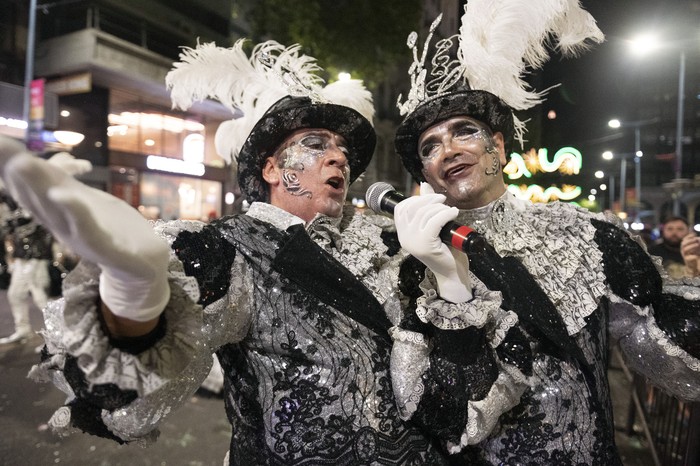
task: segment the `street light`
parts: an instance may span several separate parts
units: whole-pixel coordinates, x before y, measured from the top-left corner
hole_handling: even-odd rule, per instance
[[[660,119],[657,117],[651,119],[635,121],[622,121],[618,119],[612,119],[608,122],[608,126],[612,128],[634,128],[634,150],[633,154],[635,166],[635,196],[637,201],[637,205],[635,211],[635,221],[639,222],[639,218],[641,202],[641,160],[643,153],[641,150],[641,127],[652,124],[657,123]],[[621,161],[620,194],[621,211],[625,211],[626,168],[626,162],[628,154],[620,155]],[[603,156],[607,161],[613,158],[611,151],[606,151]]]
[[[34,69],[35,35],[36,14],[37,0],[30,0],[29,11],[29,18],[27,36],[27,44],[25,60],[25,67],[23,103],[23,118],[27,123],[27,129],[25,135],[25,142],[29,141],[30,119],[31,83],[33,79]]]
[[[678,181],[682,180],[682,170],[683,156],[682,149],[684,114],[685,70],[685,50],[680,47],[679,57],[678,88],[676,128],[675,161],[674,181]],[[664,45],[653,35],[648,34],[638,36],[630,41],[630,48],[635,55],[641,56],[654,51]],[[680,215],[680,196],[676,195],[674,199],[673,211],[676,216]],[[682,47],[682,43],[687,41],[675,41],[672,43],[667,43],[666,46],[677,45]]]

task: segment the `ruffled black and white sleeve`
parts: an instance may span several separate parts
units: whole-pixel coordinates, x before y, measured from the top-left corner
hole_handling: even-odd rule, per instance
[[[692,278],[673,280],[666,275],[658,259],[653,258],[624,231],[604,221],[592,220],[596,230],[595,241],[603,253],[604,269],[609,291],[607,297],[610,302],[610,336],[618,341],[628,366],[633,370],[647,377],[651,382],[673,395],[684,400],[700,401],[700,279]]]
[[[436,436],[450,453],[457,453],[466,446],[478,443],[490,434],[502,414],[517,405],[522,394],[532,382],[532,356],[530,346],[518,325],[518,319],[515,313],[501,309],[501,294],[488,289],[472,275],[473,299],[467,302],[456,304],[442,300],[437,294],[432,273],[428,272],[420,287],[420,295],[408,309],[401,325],[391,328],[391,335],[394,341],[391,363],[392,380],[400,414],[405,419],[411,419]]]
[[[243,262],[216,229],[197,222],[174,221],[157,223],[154,230],[171,245],[171,254],[168,273],[170,299],[155,330],[144,337],[114,340],[107,332],[99,311],[99,267],[83,260],[65,280],[63,298],[50,303],[44,312],[45,329],[42,333],[45,343],[41,362],[31,370],[30,376],[38,381],[51,382],[68,395],[66,404],[55,412],[49,423],[54,430],[63,434],[78,430],[123,442],[139,441],[146,442],[157,438],[157,426],[165,417],[189,399],[207,375],[212,362],[212,353],[222,344],[244,337],[250,318],[244,305],[248,287]]]

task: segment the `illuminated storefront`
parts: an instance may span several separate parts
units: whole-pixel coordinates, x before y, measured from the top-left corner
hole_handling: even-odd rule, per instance
[[[148,102],[133,94],[113,89],[110,93],[107,133],[110,175],[110,191],[139,209],[147,218],[207,220],[222,216],[224,205],[223,201],[230,176],[222,161],[215,153],[212,141],[218,121],[208,121],[205,117],[194,114],[178,114]]]

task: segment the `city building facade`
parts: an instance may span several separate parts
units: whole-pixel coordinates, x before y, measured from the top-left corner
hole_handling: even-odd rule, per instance
[[[76,156],[91,161],[94,167],[92,172],[82,177],[83,181],[118,196],[139,209],[149,218],[211,219],[235,211],[237,189],[231,171],[215,153],[214,134],[220,122],[236,117],[219,103],[207,101],[196,104],[186,112],[172,109],[164,78],[177,59],[181,46],[195,46],[197,40],[227,46],[241,35],[242,30],[232,19],[232,0],[176,1],[99,0],[91,1],[60,1],[37,6],[34,30],[30,31],[31,2],[13,0],[6,5],[4,21],[14,23],[4,31],[2,56],[4,64],[0,94],[6,89],[14,91],[11,108],[0,107],[0,118],[19,120],[22,100],[17,97],[24,92],[18,77],[25,75],[18,71],[30,56],[26,46],[28,36],[33,32],[36,44],[33,53],[33,78],[42,79],[45,92],[43,135],[46,150],[68,150]],[[58,141],[61,130],[83,135],[81,142]],[[15,128],[0,125],[0,131],[20,138],[24,135]]]

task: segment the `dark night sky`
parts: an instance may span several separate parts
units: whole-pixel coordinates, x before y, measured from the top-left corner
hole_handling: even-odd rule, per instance
[[[540,110],[545,113],[552,108],[557,112],[557,119],[551,122],[543,118],[540,143],[552,153],[564,145],[572,145],[582,151],[584,159],[584,172],[579,183],[593,187],[597,184],[591,176],[594,170],[605,167],[600,155],[604,149],[620,150],[628,145],[632,151],[633,139],[632,130],[614,132],[607,125],[608,120],[615,117],[631,121],[649,118],[637,103],[644,100],[640,93],[646,92],[652,82],[652,89],[661,90],[667,96],[666,108],[675,108],[677,92],[679,55],[677,51],[657,52],[652,56],[641,59],[630,54],[625,41],[645,30],[654,31],[665,40],[676,40],[687,37],[692,30],[697,38],[700,31],[700,0],[583,0],[581,5],[596,18],[598,25],[606,36],[606,41],[577,58],[564,58],[555,54],[541,72],[534,75],[535,88],[542,89],[557,83],[562,85],[552,90]],[[690,90],[698,87],[687,81],[697,77],[698,52],[688,56],[686,87]],[[538,128],[534,127],[532,142],[537,142]],[[649,146],[654,144],[653,135],[647,135],[648,142]],[[651,151],[664,150],[657,147],[647,147]],[[664,104],[662,96],[659,108]]]

